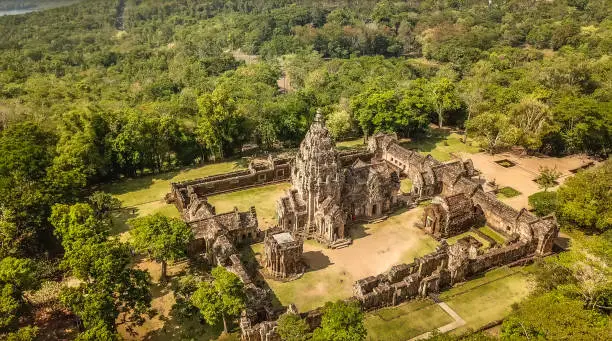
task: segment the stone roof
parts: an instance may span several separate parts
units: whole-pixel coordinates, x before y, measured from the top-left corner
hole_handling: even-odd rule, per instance
[[[279,233],[272,236],[276,241],[280,245],[294,242],[295,240],[291,234],[287,232],[281,232],[283,233]]]
[[[453,215],[455,213],[462,212],[467,210],[471,210],[473,205],[471,199],[464,193],[460,193],[452,195],[443,198],[448,207],[449,214]]]
[[[194,238],[197,239],[204,238],[209,239],[213,239],[223,231],[231,231],[241,229],[248,227],[257,226],[257,218],[253,211],[239,212],[236,207],[233,211],[190,221],[189,224],[191,226],[194,233]]]

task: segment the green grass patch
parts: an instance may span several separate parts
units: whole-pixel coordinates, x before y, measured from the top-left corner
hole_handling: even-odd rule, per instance
[[[403,253],[400,259],[400,264],[407,263],[412,263],[415,258],[424,256],[425,255],[434,252],[436,248],[439,244],[435,239],[428,235],[426,235],[421,238],[417,247],[416,248],[412,248],[408,250]]]
[[[430,200],[425,200],[418,203],[419,208],[420,207],[425,207],[430,205],[432,201]]]
[[[508,186],[507,186],[498,190],[497,195],[498,198],[510,198],[515,197],[521,194],[522,193],[513,188]]]
[[[356,148],[365,147],[364,140],[363,138],[359,138],[355,139],[342,141],[336,143],[336,147],[339,149],[349,149]]]
[[[111,194],[122,201],[122,205],[125,207],[135,206],[163,199],[166,193],[170,192],[170,186],[171,182],[177,182],[240,170],[246,168],[246,159],[238,159],[240,160],[208,164],[201,167],[191,168],[176,172],[170,172],[114,182],[101,187],[102,190]]]
[[[260,228],[264,228],[273,226],[277,223],[276,206],[276,201],[284,195],[285,191],[292,186],[288,183],[280,183],[276,184],[252,188],[239,191],[216,195],[208,197],[209,203],[215,206],[217,214],[230,211],[237,207],[242,211],[249,210],[252,205],[256,207]]]
[[[348,274],[338,267],[330,266],[314,271],[308,271],[300,278],[292,281],[286,282],[277,281],[272,279],[266,279],[267,284],[271,288],[274,297],[273,302],[276,305],[281,305],[285,306],[289,304],[294,303],[300,311],[308,311],[323,306],[326,302],[339,300],[348,298],[352,296],[352,286],[353,280]],[[263,244],[251,245],[253,251],[257,257],[261,257],[263,250]]]
[[[410,178],[406,178],[400,181],[400,189],[402,193],[410,193],[412,189],[412,182]]]
[[[463,137],[455,133],[448,134],[442,133],[435,133],[430,136],[423,138],[418,138],[399,143],[405,148],[418,150],[422,155],[430,154],[439,161],[448,161],[454,157],[450,154],[463,152],[468,153],[476,153],[481,149],[471,141],[468,140],[467,145],[462,142]]]
[[[506,240],[502,235],[498,233],[488,226],[483,226],[485,227],[480,227],[478,230],[484,234],[488,236],[494,240],[499,244],[502,245],[506,242]]]
[[[128,230],[127,221],[131,218],[140,217],[150,214],[161,213],[170,217],[180,217],[180,214],[174,205],[165,204],[164,198],[165,194],[170,192],[170,183],[200,178],[213,175],[235,171],[245,168],[246,159],[238,159],[240,160],[209,164],[201,167],[191,168],[176,172],[171,172],[147,176],[110,183],[102,186],[100,189],[111,194],[122,202],[123,209],[113,213],[113,227],[112,234],[122,234]]]
[[[449,245],[455,244],[458,240],[467,236],[469,236],[473,237],[481,243],[482,243],[482,245],[481,249],[487,249],[491,247],[490,242],[480,236],[477,233],[469,231],[449,238],[448,237],[447,241]]]
[[[180,214],[175,205],[167,204],[162,200],[157,200],[159,201],[150,202],[121,209],[112,213],[113,227],[110,233],[114,235],[124,233],[130,229],[127,223],[128,219],[145,216],[151,214],[160,213],[169,217],[180,218]]]
[[[477,329],[491,322],[502,319],[508,315],[512,310],[511,306],[527,297],[531,291],[531,281],[528,275],[523,272],[523,268],[514,268],[502,267],[486,273],[482,276],[457,286],[440,294],[440,298],[445,302],[466,321],[466,325],[455,330],[454,333],[462,333],[470,329]]]
[[[405,303],[396,307],[382,309],[366,314],[365,321],[365,325],[368,332],[366,340],[403,341],[447,324],[454,320],[447,313],[431,300],[418,300]]]

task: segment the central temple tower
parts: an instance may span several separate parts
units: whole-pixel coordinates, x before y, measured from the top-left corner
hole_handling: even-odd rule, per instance
[[[326,244],[330,244],[339,239],[344,239],[345,215],[341,209],[342,171],[335,145],[320,113],[317,113],[315,119],[301,144],[293,164],[291,178],[293,188],[287,197],[279,200],[279,219],[284,227],[304,235],[309,235]]]
[[[299,196],[306,202],[308,210],[307,225],[312,227],[315,221],[315,213],[326,199],[335,203],[340,203],[341,185],[341,171],[338,161],[338,157],[334,143],[325,124],[321,116],[318,112],[314,121],[301,144],[295,159],[295,166],[292,171],[292,182],[293,188],[297,189]]]

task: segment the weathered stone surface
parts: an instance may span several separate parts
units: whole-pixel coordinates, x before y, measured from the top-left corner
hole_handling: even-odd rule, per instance
[[[268,184],[286,181],[290,180],[290,160],[283,158],[273,158],[271,156],[264,160],[258,159],[254,160],[249,163],[248,169],[234,172],[210,176],[203,178],[175,183],[171,183],[171,192],[166,195],[166,200],[168,203],[173,202],[181,212],[190,206],[194,194],[196,198],[202,198],[216,194],[225,193]]]
[[[277,204],[277,210],[280,226],[304,237],[317,239],[321,243],[331,246],[348,238],[346,225],[354,220],[376,218],[384,215],[396,206],[399,187],[399,177],[397,171],[382,160],[372,158],[372,153],[361,153],[341,154],[335,149],[335,145],[321,115],[319,113],[307,133],[291,166],[291,180],[293,187]]]
[[[303,241],[300,236],[295,236],[291,233],[287,231],[267,231],[264,241],[264,256],[265,272],[272,277],[283,280],[294,278],[304,272],[304,264],[302,260],[303,248]]]
[[[480,221],[484,221],[484,214],[474,206],[470,197],[465,193],[458,193],[452,195],[443,197],[437,196],[432,200],[431,204],[426,207],[424,212],[423,225],[426,232],[437,238],[445,238],[460,234],[468,230]]]

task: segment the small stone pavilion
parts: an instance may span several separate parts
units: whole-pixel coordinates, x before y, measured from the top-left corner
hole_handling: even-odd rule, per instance
[[[265,259],[264,261],[266,273],[270,276],[276,279],[283,280],[293,279],[303,273],[305,265],[302,261],[303,245],[303,240],[299,237],[293,236],[290,232],[284,231],[279,232],[267,232],[264,241],[264,247]]]

